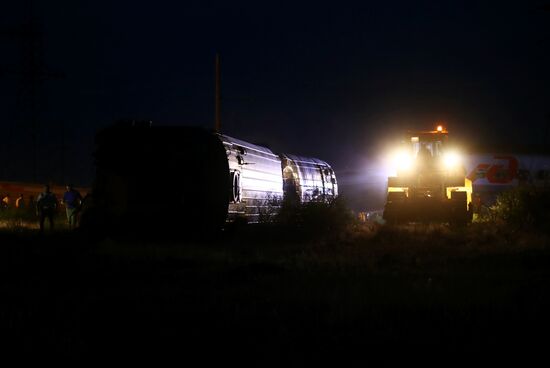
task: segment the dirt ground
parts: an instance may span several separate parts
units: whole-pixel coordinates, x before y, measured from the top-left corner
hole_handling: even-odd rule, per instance
[[[90,240],[80,234],[63,231],[42,236],[31,230],[0,233],[1,290],[0,321],[4,352],[21,360],[65,359],[83,362],[143,361],[212,362],[247,362],[264,365],[312,363],[361,363],[396,364],[418,360],[446,365],[517,360],[523,364],[544,355],[548,344],[550,293],[550,255],[546,236],[529,233],[506,233],[477,226],[453,230],[443,226],[420,225],[394,228],[363,224],[336,236],[308,237],[275,227],[248,226],[207,242],[161,241],[139,238]]]

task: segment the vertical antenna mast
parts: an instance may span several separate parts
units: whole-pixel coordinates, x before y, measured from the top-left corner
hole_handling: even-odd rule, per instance
[[[220,58],[219,53],[216,53],[215,64],[215,131],[220,133],[221,127],[221,92],[220,69]]]

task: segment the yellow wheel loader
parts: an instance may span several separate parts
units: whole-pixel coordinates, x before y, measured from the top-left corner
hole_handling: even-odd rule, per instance
[[[451,147],[448,141],[448,131],[440,125],[433,131],[408,131],[400,147],[393,155],[392,163],[394,174],[388,178],[388,185],[387,198],[384,210],[384,219],[390,223],[427,222],[447,222],[455,224],[465,224],[471,220],[471,204],[472,184],[470,180],[466,178],[466,173],[459,153]]]

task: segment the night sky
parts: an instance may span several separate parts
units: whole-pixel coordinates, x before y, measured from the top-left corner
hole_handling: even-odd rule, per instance
[[[357,172],[373,157],[381,153],[384,144],[400,129],[431,128],[436,121],[444,121],[458,140],[476,145],[529,144],[542,146],[549,141],[550,109],[550,7],[546,1],[468,1],[300,2],[116,1],[35,1],[35,13],[43,31],[43,58],[53,76],[40,85],[39,178],[90,184],[93,176],[92,159],[93,137],[97,129],[120,119],[152,120],[155,125],[196,125],[214,127],[214,59],[218,51],[222,60],[222,132],[244,140],[267,144],[275,151],[319,157],[331,163],[342,174]],[[21,77],[17,73],[22,61],[21,42],[5,33],[0,39],[0,119],[3,139],[20,148],[29,145],[17,122],[21,120]],[[22,4],[3,4],[0,23],[4,30],[22,24],[27,13]],[[25,179],[15,154],[3,145],[1,174],[8,179]]]

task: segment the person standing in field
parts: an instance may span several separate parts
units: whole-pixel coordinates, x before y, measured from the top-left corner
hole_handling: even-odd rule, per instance
[[[15,205],[16,209],[20,210],[24,209],[24,195],[22,194],[20,194],[18,198],[16,200]]]
[[[35,209],[35,203],[34,196],[32,195],[30,195],[29,198],[27,209],[28,212],[33,213],[34,213]]]
[[[40,231],[42,234],[44,230],[44,223],[46,218],[48,218],[50,225],[50,230],[54,230],[54,221],[53,221],[56,209],[57,209],[57,199],[54,193],[51,192],[49,185],[45,184],[43,192],[39,194],[36,204],[39,217]]]
[[[9,209],[10,205],[10,196],[11,195],[7,194],[2,198],[2,207],[5,209]]]
[[[80,193],[70,184],[66,186],[66,191],[63,197],[62,202],[65,206],[67,219],[70,229],[73,229],[76,225],[76,216],[82,202],[82,197]]]

